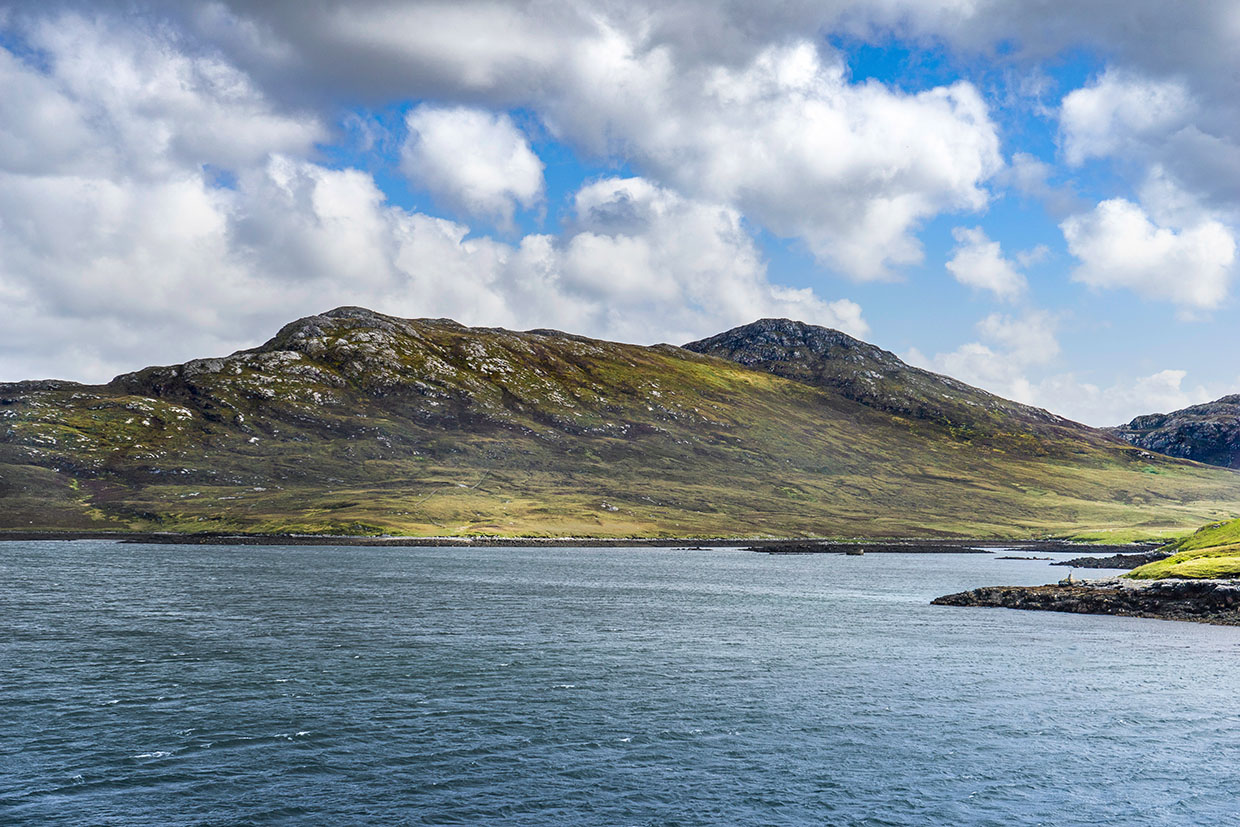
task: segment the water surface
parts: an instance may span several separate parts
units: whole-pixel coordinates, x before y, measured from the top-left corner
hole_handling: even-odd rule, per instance
[[[1066,571],[1037,561],[996,561],[989,555],[772,556],[735,551],[146,546],[80,541],[0,544],[0,822],[51,824],[568,824],[601,825],[794,824],[1238,824],[1240,629],[1138,619],[929,606],[936,595],[986,584],[1051,582]]]

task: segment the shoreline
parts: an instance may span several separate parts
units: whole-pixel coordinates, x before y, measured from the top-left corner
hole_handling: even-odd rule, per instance
[[[978,607],[1136,617],[1165,620],[1187,621],[1217,625],[1240,626],[1240,581],[1199,579],[1128,580],[1115,577],[1036,586],[989,586],[932,599],[931,605],[962,607]]]
[[[724,537],[716,538],[679,537],[667,538],[633,537],[624,538],[520,537],[424,537],[333,535],[178,534],[150,532],[26,531],[0,531],[0,541],[50,541],[111,540],[124,543],[166,545],[333,546],[500,548],[687,548],[691,549],[748,548],[762,552],[793,546],[820,545],[822,550],[793,552],[817,554],[843,553],[860,547],[867,553],[989,553],[995,550],[1082,552],[1136,552],[1152,546],[1138,544],[1108,545],[1060,540],[1031,540],[912,538],[857,539]]]

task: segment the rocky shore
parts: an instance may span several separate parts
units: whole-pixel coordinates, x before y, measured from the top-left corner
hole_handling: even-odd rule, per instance
[[[1140,553],[1121,553],[1103,557],[1081,557],[1050,563],[1054,566],[1064,566],[1076,568],[1102,568],[1130,570],[1143,565],[1164,559],[1171,554],[1165,551],[1149,551]]]
[[[1055,540],[997,540],[975,539],[956,540],[946,539],[891,539],[842,541],[822,540],[778,540],[748,541],[745,550],[775,555],[790,554],[844,554],[861,552],[866,553],[919,553],[992,554],[999,551],[1012,552],[1078,552],[1084,550],[1103,552],[1115,552],[1132,549],[1133,545],[1104,545]],[[1037,557],[1009,557],[996,557],[996,559],[1052,559]]]
[[[127,543],[147,544],[427,547],[572,547],[646,547],[710,549],[715,548],[743,548],[750,551],[784,553],[842,554],[860,548],[867,553],[994,553],[998,551],[1043,552],[1081,551],[1110,552],[1131,549],[1131,545],[1104,545],[1055,540],[1018,540],[915,538],[871,540],[834,540],[822,538],[805,540],[733,537],[611,537],[437,537],[281,534],[173,533],[97,531],[0,531],[0,541],[59,540],[110,540]]]
[[[935,605],[973,607],[997,607],[1027,610],[1116,615],[1187,621],[1226,625],[1240,625],[1240,580],[1198,580],[1176,579],[1142,581],[1108,578],[1040,586],[1003,586],[985,587],[937,598],[931,602]]]

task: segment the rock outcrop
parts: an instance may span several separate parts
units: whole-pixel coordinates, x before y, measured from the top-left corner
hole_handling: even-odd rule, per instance
[[[940,597],[932,601],[933,605],[968,607],[996,607],[1027,610],[1131,616],[1240,626],[1240,581],[1183,580],[1131,581],[1116,578],[1042,586],[992,586]]]
[[[1167,414],[1150,414],[1136,417],[1129,423],[1110,429],[1111,433],[1141,448],[1172,456],[1230,468],[1240,468],[1240,395],[1230,395],[1211,402],[1193,406]]]
[[[1007,451],[1040,453],[1047,437],[1053,438],[1069,430],[1102,443],[1108,436],[1041,409],[1007,400],[960,381],[907,364],[892,353],[832,329],[790,320],[767,318],[683,346],[688,350],[723,358],[751,368],[833,391],[866,406],[909,419],[939,425],[958,441],[993,444]]]
[[[1100,557],[1096,556],[1074,558],[1069,560],[1054,562],[1050,565],[1078,568],[1105,569],[1121,569],[1130,570],[1149,563],[1164,559],[1171,554],[1166,551],[1150,551],[1141,553],[1123,553]]]

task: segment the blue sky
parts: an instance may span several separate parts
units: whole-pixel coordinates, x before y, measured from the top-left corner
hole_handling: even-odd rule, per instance
[[[840,328],[926,367],[1099,426],[1240,391],[1233,322],[1240,202],[1240,14],[1231,2],[1133,3],[1120,21],[1102,3],[847,1],[825,10],[819,4],[579,3],[222,2],[196,6],[156,1],[0,5],[0,257],[0,299],[13,322],[0,332],[0,381],[49,376],[100,382],[119,372],[252,346],[293,318],[352,303],[403,316],[449,316],[468,324],[560,328],[629,342],[686,341],[772,314]]]

